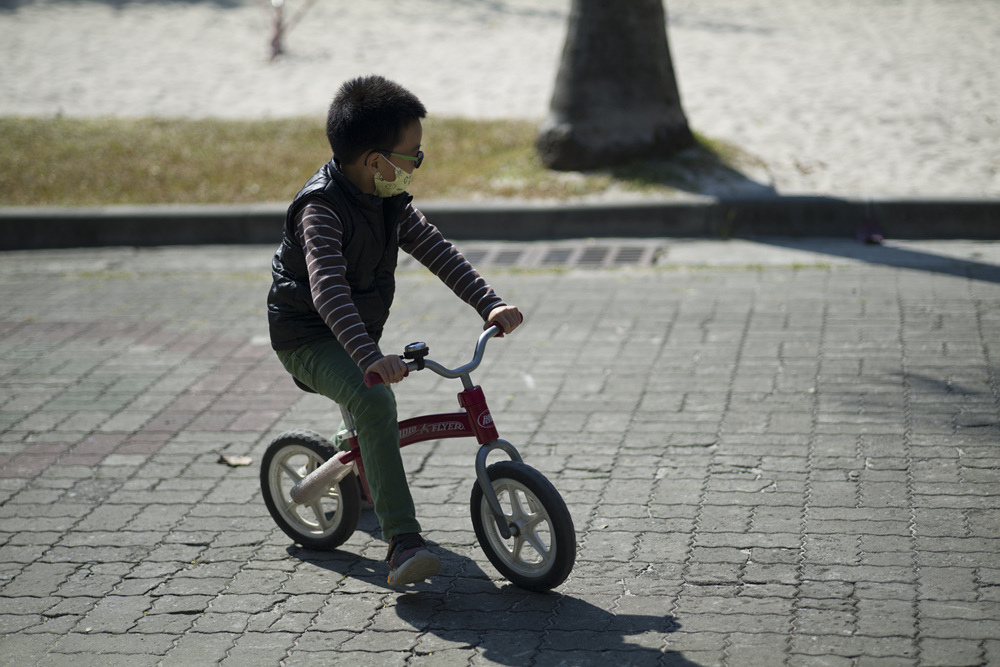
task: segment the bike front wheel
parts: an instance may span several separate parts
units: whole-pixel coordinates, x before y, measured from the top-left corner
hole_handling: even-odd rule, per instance
[[[488,466],[487,472],[500,503],[507,524],[511,526],[512,537],[504,538],[499,532],[496,521],[479,482],[474,485],[471,496],[471,517],[478,541],[489,560],[503,576],[519,587],[536,591],[552,589],[562,583],[568,576],[575,562],[576,550],[576,537],[571,515],[557,490],[540,472],[520,462],[504,461]]]
[[[360,500],[359,485],[355,475],[351,473],[332,486],[311,503],[304,505],[294,502],[290,495],[291,489],[302,479],[338,452],[331,443],[317,434],[307,431],[294,431],[280,434],[268,447],[262,460],[260,478],[264,502],[272,517],[285,534],[304,547],[322,550],[331,550],[343,544],[355,532],[360,516]]]

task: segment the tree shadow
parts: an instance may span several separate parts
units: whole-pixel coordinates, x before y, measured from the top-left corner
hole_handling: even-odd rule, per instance
[[[763,161],[733,145],[701,136],[695,133],[696,145],[661,159],[642,159],[604,170],[613,178],[624,183],[629,189],[641,192],[665,187],[692,194],[715,197],[776,197],[777,193]]]
[[[908,382],[912,388],[924,394],[936,393],[947,397],[936,410],[915,410],[911,416],[914,429],[932,428],[937,432],[948,429],[955,436],[976,436],[996,440],[1000,434],[1000,421],[997,416],[992,390],[986,383],[976,386],[970,379],[934,376],[909,370],[905,374],[898,372],[891,375],[895,383]],[[1000,368],[992,366],[993,376],[1000,375]],[[877,403],[879,399],[865,397],[873,403]]]
[[[917,270],[992,283],[1000,283],[1000,265],[992,264],[914,249],[884,244],[866,244],[848,239],[813,239],[778,237],[755,237],[746,237],[756,243],[833,256],[884,266]]]
[[[603,170],[630,190],[652,192],[664,187],[711,199],[711,205],[696,208],[706,217],[704,228],[714,237],[741,238],[765,244],[831,255],[890,267],[913,269],[1000,284],[1000,265],[892,245],[891,239],[940,239],[945,229],[945,238],[996,240],[998,206],[990,200],[919,199],[877,200],[850,199],[824,196],[792,196],[779,194],[764,162],[735,145],[696,135],[697,146],[661,160],[642,160]],[[890,244],[864,242],[884,236]],[[683,205],[671,214],[683,217]]]
[[[904,372],[898,370],[866,375],[862,384],[853,390],[826,392],[827,400],[832,402],[841,412],[869,415],[871,419],[899,420],[905,408],[898,399],[903,386],[909,385],[909,391],[926,399],[933,395],[939,395],[941,399],[932,409],[911,409],[911,427],[916,433],[928,429],[946,439],[960,434],[983,435],[993,437],[1000,436],[1000,423],[994,406],[992,390],[985,378],[977,380],[970,378],[965,370],[958,370],[953,374],[934,375],[918,372],[910,368]],[[1000,377],[1000,366],[985,364],[981,368]],[[864,433],[861,437],[868,438],[872,433]],[[959,362],[956,369],[965,369]]]
[[[765,244],[819,253],[886,266],[919,270],[1000,284],[1000,265],[892,245],[891,239],[940,239],[942,229],[950,229],[947,238],[995,239],[997,207],[988,200],[852,200],[834,197],[781,195],[772,184],[765,163],[735,146],[697,135],[698,145],[664,160],[642,160],[608,170],[609,174],[637,191],[664,186],[713,199],[708,227],[719,237],[742,238]],[[890,243],[865,243],[868,239],[884,236]]]

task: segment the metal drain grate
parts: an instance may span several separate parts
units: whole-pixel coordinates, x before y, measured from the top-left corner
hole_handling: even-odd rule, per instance
[[[589,246],[584,249],[577,261],[578,265],[589,267],[597,267],[602,266],[613,249],[605,246]]]
[[[654,266],[665,244],[661,241],[636,239],[586,240],[522,242],[455,242],[458,248],[474,266],[523,269],[544,268],[575,269],[598,269]],[[405,253],[400,253],[400,269],[416,268],[419,264]]]
[[[618,265],[641,264],[645,261],[651,264],[655,258],[656,249],[654,247],[654,252],[647,256],[647,248],[632,246],[625,246],[617,248],[617,253],[614,258],[614,263]]]
[[[566,248],[556,248],[554,249],[550,249],[545,255],[541,262],[542,265],[549,266],[565,266],[572,256],[573,252],[572,249]]]
[[[522,251],[518,250],[505,250],[493,253],[492,257],[489,252],[485,253],[482,263],[490,264],[490,258],[493,264],[504,266],[513,266],[518,264],[522,257]]]

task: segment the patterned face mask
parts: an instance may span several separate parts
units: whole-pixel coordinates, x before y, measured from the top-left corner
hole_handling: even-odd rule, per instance
[[[405,171],[386,159],[389,164],[394,167],[395,173],[395,181],[385,181],[380,172],[376,172],[374,176],[375,194],[380,197],[386,198],[402,194],[407,188],[412,180],[412,174]]]

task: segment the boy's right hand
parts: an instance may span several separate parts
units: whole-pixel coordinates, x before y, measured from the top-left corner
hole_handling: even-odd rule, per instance
[[[391,355],[383,358],[373,363],[366,369],[365,373],[375,373],[382,377],[384,384],[390,384],[397,383],[403,379],[408,374],[408,370],[401,356]]]

